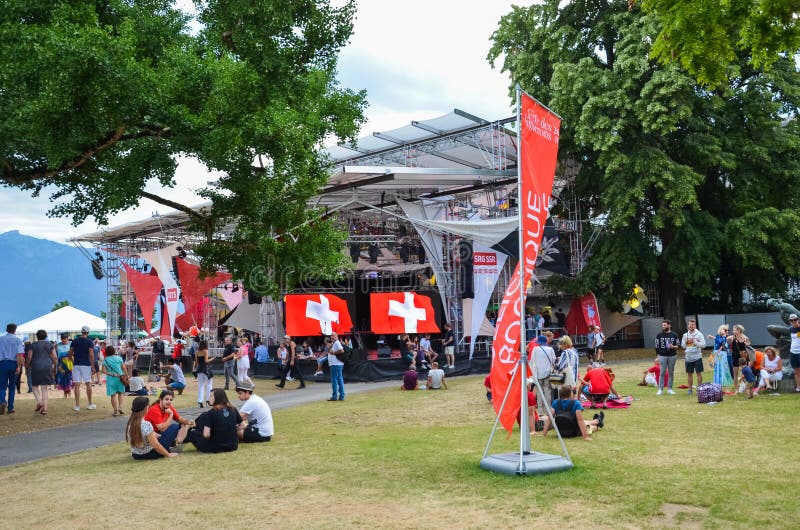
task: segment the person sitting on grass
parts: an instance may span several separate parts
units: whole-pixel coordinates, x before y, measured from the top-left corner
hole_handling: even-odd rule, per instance
[[[240,409],[240,413],[243,420],[239,427],[237,433],[239,440],[246,443],[270,441],[274,433],[273,420],[270,407],[260,396],[253,394],[254,387],[252,382],[243,381],[239,381],[236,386],[236,390],[238,397],[243,403]]]
[[[198,416],[196,423],[196,428],[190,430],[187,438],[199,452],[210,453],[232,452],[238,449],[238,431],[240,427],[244,430],[243,419],[239,412],[229,401],[225,390],[220,388],[214,388],[211,394],[212,409]]]
[[[168,373],[165,379],[166,387],[171,390],[176,392],[181,395],[186,386],[186,380],[181,365],[181,358],[174,358],[172,366],[168,369]]]
[[[167,451],[174,443],[177,430],[172,430],[159,436],[151,422],[146,420],[144,416],[149,404],[149,398],[140,395],[133,400],[131,408],[131,415],[127,423],[125,438],[129,445],[133,460],[147,460],[165,457],[174,458],[178,454]]]
[[[129,381],[129,390],[126,395],[135,395],[144,396],[148,395],[148,390],[145,385],[144,379],[140,375],[138,369],[132,369],[132,376]]]
[[[405,371],[403,375],[403,382],[400,388],[401,390],[410,391],[417,390],[419,386],[418,375],[416,371],[410,369]]]
[[[444,386],[444,389],[449,389],[445,380],[445,374],[443,370],[439,368],[438,362],[434,361],[432,363],[432,369],[428,371],[427,385],[427,389],[439,389]]]
[[[590,409],[595,409],[599,403],[604,410],[608,408],[606,403],[610,393],[613,393],[618,396],[620,395],[613,386],[613,382],[608,372],[601,367],[600,363],[594,362],[580,381],[579,386],[583,387],[584,385],[588,386],[588,396],[591,403]]]
[[[153,427],[155,431],[168,439],[173,441],[176,445],[182,443],[186,437],[189,428],[195,426],[195,422],[182,417],[178,413],[173,406],[174,394],[172,390],[165,389],[160,392],[159,398],[147,411],[144,419],[148,421]]]
[[[743,357],[739,359],[740,370],[739,383],[739,388],[737,389],[737,393],[743,392],[748,395],[748,399],[752,399],[755,393],[754,389],[756,378],[751,365],[752,363],[747,360],[748,359]]]
[[[638,386],[652,386],[657,387],[661,369],[659,359],[656,357],[653,365],[643,372],[642,380],[638,384]]]
[[[604,413],[595,414],[592,420],[583,420],[583,407],[579,401],[573,398],[573,388],[563,384],[559,389],[559,398],[551,403],[551,413],[562,438],[581,437],[585,440],[592,440],[591,434],[604,426]],[[551,427],[549,415],[544,420],[542,435],[545,436]]]

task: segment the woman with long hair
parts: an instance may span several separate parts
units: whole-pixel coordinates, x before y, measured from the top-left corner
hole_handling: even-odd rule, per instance
[[[558,342],[561,349],[561,355],[558,360],[556,368],[564,373],[564,380],[563,384],[575,389],[579,376],[579,355],[573,346],[573,342],[569,336],[563,335]]]
[[[127,344],[124,350],[124,354],[125,356],[123,366],[124,372],[128,377],[128,378],[132,377],[132,371],[135,365],[139,355],[135,342],[131,340]]]
[[[249,378],[248,371],[250,367],[249,348],[249,344],[246,338],[242,338],[237,341],[239,348],[236,354],[237,378],[237,382],[241,382],[245,381],[250,383],[252,385],[252,380]]]
[[[56,345],[57,360],[56,383],[57,388],[63,392],[65,398],[69,397],[74,385],[72,377],[72,362],[69,357],[70,344],[69,341],[69,333],[64,333],[60,334],[61,342]]]
[[[148,408],[149,400],[147,397],[141,396],[135,398],[132,403],[131,411],[131,415],[126,427],[126,434],[125,438],[131,449],[133,459],[138,460],[142,460],[155,459],[164,457],[173,458],[178,454],[169,452],[162,444],[158,434],[156,433],[152,424],[143,418]]]
[[[196,421],[196,428],[189,431],[188,439],[196,448],[199,452],[208,453],[215,453],[235,451],[238,447],[238,440],[237,431],[243,420],[237,409],[231,405],[224,389],[216,388],[211,393],[212,409],[200,415]]]
[[[728,332],[728,326],[724,324],[719,327],[716,336],[707,335],[709,339],[713,338],[714,342],[712,358],[710,362],[714,369],[713,382],[723,387],[731,386],[733,382],[732,377],[732,371],[728,361],[731,357],[727,334]]]
[[[213,373],[209,364],[208,349],[208,342],[204,340],[199,342],[198,349],[195,355],[193,370],[197,375],[198,389],[198,395],[197,399],[199,408],[203,408],[205,403],[209,400],[212,388],[212,383]]]
[[[735,384],[738,380],[738,375],[741,357],[747,358],[747,346],[750,345],[750,339],[744,334],[745,329],[742,325],[738,324],[733,326],[733,335],[728,338],[730,355],[729,360],[732,364],[730,367],[731,371],[732,380]]]
[[[116,417],[124,414],[122,410],[123,398],[125,390],[125,384],[121,381],[120,377],[126,374],[123,365],[123,360],[116,352],[115,347],[108,345],[105,350],[105,357],[101,366],[101,371],[106,377],[106,390],[107,394],[110,398],[113,410],[112,415]]]
[[[36,334],[37,341],[32,343],[26,350],[26,371],[30,376],[30,385],[37,403],[35,411],[43,415],[47,415],[48,392],[48,385],[55,385],[55,370],[57,359],[53,343],[47,340],[47,332],[39,329]]]

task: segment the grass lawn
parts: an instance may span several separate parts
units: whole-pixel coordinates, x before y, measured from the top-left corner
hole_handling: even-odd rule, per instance
[[[800,433],[797,424],[800,395],[760,396],[752,401],[736,395],[715,406],[697,404],[694,395],[655,396],[655,389],[635,386],[648,362],[616,364],[617,389],[636,398],[630,410],[607,410],[607,426],[589,442],[577,439],[566,440],[576,468],[569,472],[533,477],[513,477],[485,472],[478,465],[492,425],[494,414],[484,395],[481,376],[453,378],[448,391],[402,392],[392,389],[353,395],[341,403],[322,402],[274,412],[277,436],[268,444],[242,446],[237,453],[204,456],[187,447],[177,459],[134,463],[123,443],[73,455],[0,470],[0,483],[14,485],[15,502],[4,505],[4,519],[23,529],[38,526],[92,527],[174,525],[197,527],[362,528],[494,528],[553,525],[599,528],[712,528],[796,528],[800,507],[785,496],[799,488],[800,463],[792,456]],[[516,431],[508,441],[500,431],[489,452],[504,452],[519,447]],[[555,437],[533,439],[535,451],[561,452]]]

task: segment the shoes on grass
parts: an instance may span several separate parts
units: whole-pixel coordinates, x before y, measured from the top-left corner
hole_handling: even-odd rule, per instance
[[[81,411],[80,410],[80,406],[77,405],[73,407],[73,410],[77,412]]]
[[[87,410],[95,410],[97,408],[95,404],[94,403],[90,403],[87,407],[86,406]]]
[[[668,390],[667,388],[667,393],[671,395],[675,395],[675,391],[673,389],[669,388]]]

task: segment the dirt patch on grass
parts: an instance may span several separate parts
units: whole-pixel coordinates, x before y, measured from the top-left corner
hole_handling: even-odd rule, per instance
[[[661,507],[661,514],[653,518],[652,523],[655,528],[675,528],[679,527],[683,529],[698,529],[702,528],[704,519],[709,515],[709,509],[705,507],[694,506],[690,505],[669,503],[664,503]]]

